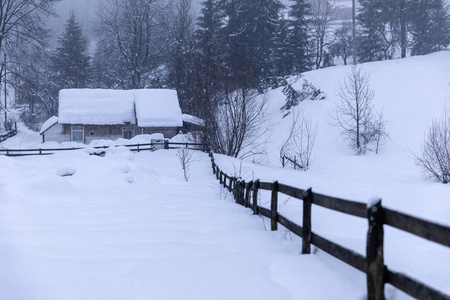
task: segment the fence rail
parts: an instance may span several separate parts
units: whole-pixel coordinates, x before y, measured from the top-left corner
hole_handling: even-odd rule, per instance
[[[11,137],[15,136],[17,134],[17,130],[13,129],[14,130],[9,131],[4,134],[0,135],[0,142],[2,142],[6,140]]]
[[[135,152],[146,151],[152,151],[158,149],[174,149],[185,148],[193,150],[205,150],[204,144],[200,143],[185,143],[164,141],[163,143],[151,143],[139,144],[119,145],[115,145],[112,147],[119,147],[121,146],[126,147]],[[90,147],[73,147],[71,148],[47,148],[25,149],[0,149],[0,155],[13,156],[19,156],[42,155],[48,155],[63,151],[67,151],[85,149]],[[97,147],[92,147],[93,149],[100,150],[109,148],[111,146],[95,146]]]
[[[221,184],[233,193],[236,203],[252,209],[254,213],[271,219],[271,230],[277,230],[278,223],[302,239],[302,254],[309,254],[311,244],[366,274],[367,278],[367,285],[368,299],[384,299],[384,284],[388,283],[417,299],[437,299],[450,300],[450,296],[443,293],[407,275],[390,270],[384,263],[383,251],[384,247],[384,235],[383,228],[385,224],[445,246],[450,247],[450,227],[444,226],[382,207],[380,199],[368,205],[364,203],[346,200],[315,193],[310,189],[304,190],[276,182],[262,182],[258,180],[246,182],[223,172],[215,163],[214,156],[210,151],[211,165],[214,173]],[[311,231],[311,208],[312,204],[368,220],[369,226],[367,237],[366,256],[328,240]],[[299,225],[278,213],[278,192],[303,201],[303,224]],[[258,190],[271,191],[271,208],[269,209],[258,205]]]

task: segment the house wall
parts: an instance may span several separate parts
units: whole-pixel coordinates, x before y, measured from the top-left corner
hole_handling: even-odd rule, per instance
[[[173,137],[179,133],[180,129],[181,128],[175,127],[145,127],[147,128],[142,128],[142,133],[144,134],[148,134],[161,133],[165,136],[164,137],[169,139]]]
[[[70,141],[70,133],[66,136],[63,132],[63,125],[57,123],[48,129],[42,134],[43,138],[43,142],[54,141],[59,143],[67,141]]]
[[[122,137],[122,128],[129,128],[134,130],[134,135],[145,134],[162,133],[165,138],[171,138],[180,132],[178,127],[152,127],[142,128],[135,125],[84,125],[84,132],[85,144],[89,144],[91,141],[104,139],[111,140],[115,140]],[[71,124],[56,124],[44,133],[44,141],[54,141],[58,142],[71,141]]]

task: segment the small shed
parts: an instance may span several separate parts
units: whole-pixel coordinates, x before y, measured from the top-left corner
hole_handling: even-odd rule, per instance
[[[113,90],[101,89],[64,89],[59,92],[59,106],[58,117],[52,117],[43,124],[40,133],[44,141],[54,141],[58,142],[73,141],[84,143],[89,143],[93,140],[100,139],[113,139],[124,138],[129,139],[138,134],[145,134],[162,133],[166,139],[176,136],[183,126],[183,119],[176,91],[168,89]]]

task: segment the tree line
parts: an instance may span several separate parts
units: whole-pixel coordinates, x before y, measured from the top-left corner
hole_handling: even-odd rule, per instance
[[[215,140],[218,152],[236,148],[217,141],[218,132],[223,128],[219,114],[225,108],[237,108],[245,114],[230,116],[237,124],[231,130],[237,130],[245,124],[248,104],[255,96],[268,88],[286,85],[289,76],[347,61],[353,54],[351,20],[338,17],[336,4],[327,0],[292,0],[285,6],[278,0],[203,0],[198,18],[193,17],[190,0],[101,0],[97,14],[96,34],[88,40],[74,13],[66,20],[63,33],[59,36],[56,49],[51,48],[51,33],[46,27],[46,19],[54,13],[52,7],[59,0],[0,0],[0,7],[3,13],[0,17],[0,51],[7,57],[1,71],[2,76],[14,92],[6,92],[20,106],[20,118],[35,130],[48,116],[57,115],[59,89],[67,88],[104,88],[113,89],[172,88],[177,90],[183,111],[207,120],[204,139]],[[444,49],[450,42],[448,10],[443,0],[360,0],[357,17],[357,59],[362,62],[425,54]],[[236,149],[227,154],[235,155]]]

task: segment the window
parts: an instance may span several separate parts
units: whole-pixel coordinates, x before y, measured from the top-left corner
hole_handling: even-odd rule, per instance
[[[134,130],[131,128],[123,128],[122,131],[122,138],[127,139],[131,139],[134,135]]]
[[[71,141],[74,141],[84,143],[84,126],[82,125],[74,125],[72,126],[71,127]]]

